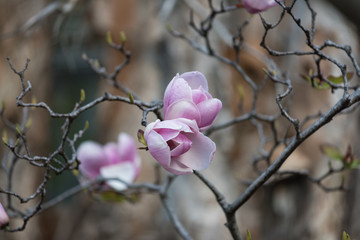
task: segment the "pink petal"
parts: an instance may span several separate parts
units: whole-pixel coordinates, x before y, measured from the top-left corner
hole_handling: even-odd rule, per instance
[[[208,91],[208,85],[207,80],[204,75],[200,72],[196,71],[191,71],[193,72],[187,72],[180,75],[181,78],[185,79],[191,88],[192,89],[197,89],[201,86],[204,90]]]
[[[105,154],[107,159],[107,161],[106,165],[116,164],[123,161],[121,158],[120,158],[117,144],[110,142],[111,143],[107,143],[103,148]],[[105,165],[106,164],[102,165],[105,166]]]
[[[194,132],[198,132],[199,130],[197,123],[195,120],[192,120],[184,118],[178,118],[171,121],[177,121],[177,124],[180,124],[187,127],[186,128],[184,127],[180,130],[185,133],[191,132],[190,133]],[[186,129],[189,129],[189,131],[186,131]]]
[[[200,89],[196,89],[192,91],[192,98],[194,103],[197,104],[208,99],[209,99],[205,91],[206,90]],[[210,95],[210,99],[212,98]]]
[[[188,151],[191,147],[192,143],[184,134],[179,134],[177,137],[170,140],[175,145],[173,149],[171,147],[168,141],[168,145],[170,146],[171,152],[171,157],[179,156],[179,155],[183,154]]]
[[[129,135],[125,133],[121,133],[118,137],[118,141],[117,145],[120,162],[127,161],[134,162],[137,158],[137,154],[138,156],[136,145],[134,139]]]
[[[175,161],[177,160],[172,160],[170,165],[169,167],[163,166],[164,168],[165,169],[170,172],[177,175],[183,175],[192,173],[193,171],[192,169],[184,165],[179,162]]]
[[[192,143],[192,147],[184,154],[177,157],[171,159],[175,161],[181,163],[186,166],[192,169],[197,170],[204,170],[209,166],[213,159],[214,154],[216,150],[216,146],[214,142],[209,138],[202,134],[203,133],[198,132],[193,134],[186,134],[186,135]]]
[[[81,143],[77,151],[77,156],[78,160],[82,163],[79,166],[79,170],[87,177],[91,179],[96,177],[98,176],[100,172],[100,168],[105,165],[108,165],[108,160],[107,160],[105,152],[102,146],[94,142],[90,141],[86,141],[86,142]]]
[[[146,139],[148,135],[153,129],[160,121],[158,118],[156,121],[151,123],[146,126],[144,133],[144,138]]]
[[[164,96],[163,105],[164,103],[164,114],[166,114],[168,106],[172,104],[172,103],[181,99],[185,99],[190,100],[192,99],[192,92],[190,87],[186,81],[177,75],[173,79],[168,85],[165,91]]]
[[[136,176],[136,170],[132,164],[127,162],[123,163],[122,163],[106,166],[101,168],[100,171],[102,177],[107,178],[117,178],[127,183],[133,183],[134,180]],[[127,188],[126,184],[125,184],[120,181],[114,180],[110,180],[106,182],[106,183],[114,189],[120,191],[124,190]]]
[[[0,204],[0,229],[8,224],[10,220],[7,213],[6,212],[1,203]]]
[[[277,5],[277,3],[273,0],[243,0],[243,4],[246,10],[250,13],[258,13],[267,10],[267,9]],[[281,1],[283,0],[279,0]]]
[[[180,100],[176,102],[175,102],[169,106],[165,115],[165,119],[168,120],[179,118],[184,118],[192,120],[194,120],[199,123],[201,121],[200,114],[200,113],[197,107],[192,101],[184,100]]]
[[[179,135],[180,131],[180,130],[165,128],[161,129],[157,129],[156,132],[162,136],[162,137],[166,142],[169,141],[169,140],[174,138]]]
[[[171,159],[170,153],[170,149],[168,145],[161,135],[154,131],[152,131],[145,135],[145,139],[150,153],[161,165],[165,166],[169,166],[170,164],[170,157]]]
[[[201,116],[201,120],[199,125],[200,131],[203,131],[209,128],[214,121],[218,113],[222,107],[222,105],[221,101],[215,98],[214,98],[202,102],[197,105],[197,107],[199,110]]]
[[[188,132],[192,132],[191,128],[189,127],[193,125],[188,125],[188,122],[180,120],[179,119],[181,118],[178,118],[174,119],[162,121],[157,122],[152,128],[158,132],[161,130],[166,129],[171,130],[175,130],[179,132],[181,131]],[[192,122],[192,120],[188,120],[191,122]],[[196,122],[195,123],[196,125]]]

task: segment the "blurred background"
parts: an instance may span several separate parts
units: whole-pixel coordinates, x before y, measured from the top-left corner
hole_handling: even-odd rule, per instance
[[[115,43],[120,41],[120,31],[125,32],[127,40],[126,46],[132,55],[131,63],[119,74],[118,81],[126,85],[145,101],[161,99],[166,85],[178,73],[196,70],[201,71],[209,81],[211,94],[223,101],[223,108],[215,122],[222,123],[251,108],[251,93],[241,77],[229,67],[196,51],[185,42],[171,36],[165,27],[168,23],[173,28],[192,37],[197,37],[188,24],[191,9],[194,13],[195,20],[205,17],[208,7],[207,1],[175,0],[142,1],[136,0],[75,0],[61,1],[39,0],[0,0],[0,99],[6,102],[6,117],[13,122],[20,122],[22,111],[16,107],[15,100],[20,91],[20,82],[8,65],[5,57],[10,57],[17,70],[24,66],[27,57],[31,60],[24,78],[31,81],[33,88],[32,95],[39,101],[46,101],[56,112],[69,112],[80,97],[80,89],[85,89],[87,102],[107,92],[123,95],[97,76],[82,58],[82,54],[95,58],[110,71],[123,60],[121,55],[106,44],[106,33],[110,32]],[[360,238],[360,205],[360,179],[357,170],[331,177],[326,184],[336,186],[344,176],[349,191],[327,193],[302,177],[287,178],[262,188],[238,211],[238,223],[242,233],[249,229],[254,239],[298,239],[325,240],[340,239],[343,229],[355,239]],[[134,239],[138,240],[179,239],[162,207],[157,194],[143,194],[137,203],[118,203],[95,200],[84,192],[68,199],[30,220],[24,231],[15,233],[0,232],[0,239],[12,240],[23,239],[36,240],[85,239]],[[213,164],[203,173],[232,201],[247,187],[242,182],[257,177],[250,163],[257,153],[260,142],[256,129],[250,124],[244,123],[215,133],[211,137],[217,144],[217,150]],[[185,226],[194,239],[232,239],[225,226],[225,217],[210,191],[193,175],[177,177],[171,189],[171,202]],[[345,151],[350,143],[356,155],[360,157],[358,129],[360,115],[358,110],[349,115],[342,115],[309,139],[291,156],[282,168],[294,170],[306,170],[316,177],[326,171],[329,160],[320,153],[319,146],[325,142],[337,145]],[[243,9],[218,17],[211,40],[219,53],[229,57],[233,53],[228,44],[229,38],[244,21],[250,21],[243,33],[247,47],[240,54],[242,67],[258,84],[264,77],[264,62],[256,56],[264,50],[259,45],[263,31],[258,15],[251,16]],[[310,2],[317,13],[316,24],[317,29],[316,40],[320,43],[327,39],[343,44],[351,45],[355,54],[359,53],[359,1],[323,1],[317,0]],[[91,124],[82,140],[92,139],[102,143],[116,140],[119,132],[126,132],[135,138],[141,122],[141,113],[136,107],[117,102],[101,104],[80,116],[75,122],[74,129],[83,127],[86,120]],[[328,109],[338,99],[338,95],[312,89],[299,77],[299,73],[308,71],[314,65],[311,57],[286,57],[274,59],[277,65],[293,80],[294,94],[292,101],[293,115],[300,118]],[[33,110],[30,114],[32,125],[27,137],[33,154],[48,155],[60,141],[62,121],[50,118],[44,110]],[[271,35],[269,40],[275,49],[303,49],[304,39],[294,25],[285,22]],[[20,162],[15,173],[14,190],[24,195],[31,194],[42,179],[41,170]],[[70,171],[60,176],[54,175],[48,188],[47,199],[51,199],[79,182]],[[261,92],[258,109],[262,114],[274,114],[277,110],[274,87],[268,83]],[[154,161],[148,153],[142,151],[143,166],[137,182],[151,182],[154,178]],[[303,2],[298,0],[295,13],[308,24],[310,15]],[[279,14],[279,9],[274,8],[264,14],[267,19],[274,20]],[[348,64],[346,57],[335,51],[329,53]],[[329,74],[340,74],[332,66],[323,66]],[[244,87],[244,100],[236,89],[240,85]],[[225,1],[226,6],[239,3],[234,1]],[[5,152],[4,146],[0,146],[0,156]],[[149,115],[148,122],[155,120],[155,116]],[[219,6],[219,1],[213,1],[215,6]],[[4,200],[6,196],[0,195],[0,201]],[[0,169],[0,185],[3,180]],[[0,131],[5,127],[0,123]]]

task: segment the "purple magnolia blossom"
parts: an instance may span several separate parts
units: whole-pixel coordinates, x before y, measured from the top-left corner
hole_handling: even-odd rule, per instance
[[[244,7],[249,13],[258,13],[266,10],[277,5],[278,4],[274,1],[276,0],[242,0]],[[282,1],[284,0],[280,0],[278,1]]]
[[[195,121],[184,118],[179,118],[175,119],[162,121],[158,120],[149,124],[146,128],[144,135],[150,154],[168,171],[177,175],[182,175],[191,173],[195,170],[203,170],[207,168],[212,161],[216,149],[216,145],[212,140],[201,133]]]
[[[122,132],[118,137],[118,142],[116,143],[111,142],[103,146],[93,141],[87,141],[82,143],[77,150],[77,157],[81,163],[79,169],[83,175],[89,179],[93,179],[99,176],[106,178],[118,178],[128,183],[132,183],[138,175],[140,171],[140,165],[141,161],[136,148],[135,141],[128,135]],[[106,183],[111,187],[119,191],[126,189],[126,184],[116,180],[111,180]]]
[[[209,128],[215,119],[222,106],[221,100],[212,97],[208,91],[208,84],[204,75],[199,72],[195,71],[193,72],[187,72],[180,75],[178,73],[168,85],[165,91],[164,98],[164,119],[169,120],[179,118],[186,118],[191,120],[195,120],[200,130],[203,131]]]
[[[6,212],[1,203],[0,204],[0,229],[1,229],[6,226],[8,225],[9,221],[10,221],[8,216]]]

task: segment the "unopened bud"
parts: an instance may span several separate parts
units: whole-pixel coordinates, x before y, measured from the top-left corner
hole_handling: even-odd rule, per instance
[[[0,229],[2,229],[8,225],[10,220],[6,212],[1,203],[0,204]]]

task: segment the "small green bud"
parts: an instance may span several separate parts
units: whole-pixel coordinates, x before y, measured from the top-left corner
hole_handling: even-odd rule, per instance
[[[124,32],[122,31],[121,30],[120,35],[122,44],[124,44],[126,41],[126,36]]]
[[[86,53],[83,53],[82,56],[83,61],[84,60],[88,60],[88,57]]]
[[[18,137],[14,145],[14,147],[18,146],[18,145],[20,141],[20,139]]]
[[[237,86],[238,93],[240,97],[240,100],[243,100],[245,97],[245,91],[243,87],[243,85],[239,84]]]
[[[344,231],[343,230],[342,240],[351,240],[349,234],[348,234]]]
[[[139,129],[137,134],[138,140],[139,142],[143,144],[143,145],[147,147],[147,145],[146,141],[144,137],[144,131],[140,129]]]
[[[130,103],[134,104],[132,103],[134,103],[134,99],[132,94],[133,93],[129,92],[129,97]]]
[[[113,40],[112,39],[111,34],[112,33],[108,32],[106,34],[106,40],[109,45],[113,44]]]
[[[6,106],[6,104],[5,100],[2,100],[2,104],[1,111],[4,111]]]
[[[37,100],[35,96],[32,96],[32,102],[31,100],[32,104],[36,104],[37,102]]]
[[[94,61],[94,67],[96,68],[100,68],[100,64],[98,60],[96,58]]]
[[[80,95],[80,101],[83,102],[84,102],[85,98],[85,93],[84,89],[81,89],[80,92],[81,97]]]
[[[246,240],[252,240],[251,234],[249,230],[247,228],[247,235]]]
[[[17,124],[16,126],[16,130],[19,135],[21,135],[21,129],[20,125]]]
[[[2,139],[4,143],[4,144],[8,145],[8,139],[7,132],[5,131],[3,131],[3,134]]]
[[[29,118],[26,123],[25,126],[28,130],[31,126],[32,124],[32,119],[30,118]]]
[[[89,122],[87,121],[85,122],[84,131],[86,131],[89,127]]]
[[[170,23],[166,23],[166,29],[171,32],[173,30],[171,24]]]

